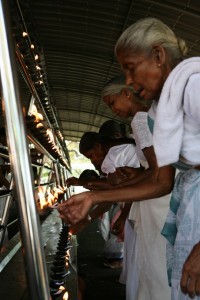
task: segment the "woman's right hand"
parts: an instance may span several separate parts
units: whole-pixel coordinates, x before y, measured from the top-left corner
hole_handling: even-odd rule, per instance
[[[78,180],[80,179],[75,177],[71,177],[67,179],[66,182],[67,187],[69,187],[73,185],[74,186],[80,186],[81,184],[80,180]]]
[[[60,216],[64,221],[67,224],[76,224],[81,221],[87,218],[88,214],[88,213],[91,208],[95,203],[95,196],[93,192],[85,192],[75,195],[74,195],[64,202],[58,205],[58,210],[60,214]]]
[[[124,167],[120,167],[116,168],[116,174],[118,178],[119,181],[122,182],[129,180],[133,178],[142,172],[143,172],[144,169],[142,168],[136,168],[125,166]]]

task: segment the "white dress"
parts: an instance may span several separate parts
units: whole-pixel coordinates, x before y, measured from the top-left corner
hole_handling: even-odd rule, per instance
[[[144,201],[137,202],[138,207],[138,211],[135,223],[136,238],[135,245],[131,262],[133,267],[129,267],[130,272],[127,277],[126,294],[126,300],[170,300],[171,296],[170,286],[168,286],[166,262],[166,240],[160,233],[163,227],[168,212],[169,206],[170,195],[168,195],[163,197]],[[131,125],[136,143],[136,150],[139,160],[146,160],[141,150],[152,145],[152,135],[149,129],[147,118],[147,113],[143,112],[138,112],[133,119]]]
[[[135,145],[131,144],[123,144],[121,145],[115,146],[110,149],[102,164],[101,168],[103,172],[107,174],[114,172],[117,167],[128,166],[138,168],[140,165],[136,152]],[[131,261],[132,256],[132,252],[134,249],[135,238],[136,236],[134,229],[133,222],[133,218],[131,217],[131,213],[134,209],[135,203],[133,203],[128,217],[125,223],[124,234],[124,249],[123,264],[122,271],[120,275],[119,282],[126,285],[128,271]]]

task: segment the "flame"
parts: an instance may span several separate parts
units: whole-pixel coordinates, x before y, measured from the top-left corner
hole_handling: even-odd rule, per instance
[[[43,189],[40,185],[38,188],[38,195],[39,199],[40,209],[43,209],[47,207],[51,206],[55,203],[57,199],[55,197],[53,193],[54,192],[49,189],[47,193],[47,197],[45,197],[45,194]]]
[[[65,287],[64,286],[60,286],[59,289],[60,290],[64,291],[65,289]]]
[[[41,128],[45,126],[41,123],[38,123],[36,126],[36,128]]]
[[[70,255],[70,250],[67,250],[66,253],[66,257],[69,257]]]
[[[64,191],[59,188],[55,187],[54,186],[53,192],[54,198],[57,199],[58,199],[59,194],[62,194],[63,192]]]
[[[47,202],[48,206],[52,206],[54,204],[55,200],[53,195],[50,191],[47,197]]]
[[[41,210],[42,209],[46,206],[47,206],[47,201],[46,200],[43,192],[38,192],[39,201],[40,205]]]
[[[67,291],[66,291],[64,295],[63,296],[63,300],[68,300],[69,295]]]
[[[42,120],[43,120],[43,115],[42,114],[37,112],[37,113],[34,114],[35,118],[36,118],[36,122],[38,122]]]
[[[42,120],[43,120],[43,116],[40,112],[39,114],[35,105],[33,105],[30,114],[31,112],[31,115],[35,116],[36,120],[36,122],[38,122]]]

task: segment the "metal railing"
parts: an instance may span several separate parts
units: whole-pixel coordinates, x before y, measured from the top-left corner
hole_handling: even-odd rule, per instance
[[[44,253],[41,239],[39,218],[38,218],[34,196],[33,178],[28,148],[27,137],[21,103],[18,80],[14,45],[12,36],[8,0],[0,0],[0,70],[3,94],[3,101],[5,110],[6,126],[7,132],[9,153],[13,153],[10,156],[11,165],[15,184],[15,190],[18,201],[18,205],[20,221],[20,229],[26,269],[28,288],[30,299],[45,300],[51,299],[48,284],[48,277],[44,257]]]

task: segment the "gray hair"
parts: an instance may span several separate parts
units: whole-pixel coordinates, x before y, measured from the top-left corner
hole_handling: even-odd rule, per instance
[[[140,53],[141,52],[149,55],[154,45],[161,45],[165,49],[169,56],[172,66],[174,66],[182,60],[187,53],[187,48],[186,44],[184,40],[177,37],[175,34],[168,26],[158,19],[154,18],[145,18],[138,21],[126,29],[119,38],[115,46],[115,52],[116,56],[120,51],[125,50],[130,50],[136,53]]]
[[[125,89],[129,90],[133,95],[134,97],[134,101],[145,106],[149,106],[150,108],[151,102],[152,101],[142,99],[138,97],[136,92],[135,91],[133,86],[131,85],[126,85],[126,80],[124,75],[120,75],[122,76],[117,76],[113,77],[110,81],[108,81],[102,90],[101,95],[101,97],[102,101],[105,96],[118,95]]]
[[[132,92],[134,92],[134,90],[132,86],[128,86],[126,85],[126,81],[125,76],[121,75],[123,76],[117,76],[113,78],[108,82],[106,84],[103,89],[101,93],[101,98],[103,99],[105,96],[119,94],[121,93],[123,89],[128,89]]]

